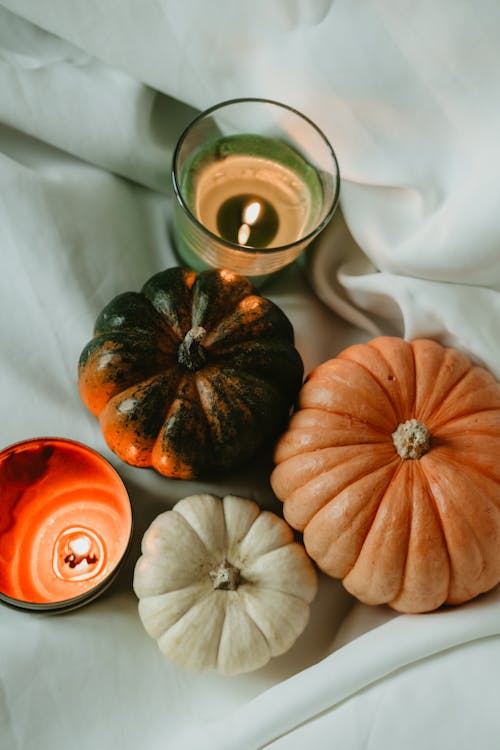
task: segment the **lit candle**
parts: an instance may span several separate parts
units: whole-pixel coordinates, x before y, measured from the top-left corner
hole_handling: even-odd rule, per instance
[[[40,438],[10,446],[0,453],[0,599],[24,608],[39,609],[65,609],[82,604],[98,595],[113,580],[125,555],[130,540],[132,523],[131,509],[126,489],[114,469],[99,455],[82,444],[58,438]]]
[[[217,140],[197,153],[184,174],[183,189],[188,205],[200,222],[211,232],[235,244],[257,248],[280,247],[294,242],[315,227],[322,207],[322,187],[317,172],[296,152],[287,145],[275,140],[254,135],[236,135]]]
[[[236,100],[213,108],[195,120],[181,137],[174,156],[173,178],[178,200],[174,217],[176,246],[182,262],[196,270],[211,267],[224,268],[253,277],[268,274],[291,263],[326,224],[333,213],[338,196],[339,180],[336,159],[326,139],[311,122],[295,111],[277,103],[260,100]],[[252,121],[257,131],[251,132]]]

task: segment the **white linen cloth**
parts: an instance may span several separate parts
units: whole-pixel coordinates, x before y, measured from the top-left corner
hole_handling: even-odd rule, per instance
[[[175,263],[167,228],[170,200],[170,156],[176,139],[195,111],[230,97],[265,96],[293,105],[317,122],[336,147],[343,179],[341,212],[309,255],[309,277],[320,298],[351,323],[343,322],[316,299],[295,267],[265,290],[291,317],[307,371],[349,344],[381,331],[430,336],[461,347],[500,376],[500,216],[497,210],[500,102],[500,7],[493,2],[420,2],[321,0],[254,1],[250,8],[231,2],[100,0],[4,0],[0,7],[0,129],[1,346],[1,446],[35,435],[55,434],[83,441],[110,459],[126,482],[135,512],[134,542],[127,566],[112,589],[98,601],[68,615],[45,617],[0,607],[0,747],[9,750],[114,748],[257,749],[332,748],[497,748],[500,735],[500,589],[462,607],[413,618],[355,603],[338,582],[322,578],[308,628],[291,651],[257,672],[230,679],[189,674],[165,661],[141,627],[130,582],[142,534],[153,517],[182,497],[197,491],[241,494],[279,512],[268,483],[269,466],[254,466],[216,483],[175,482],[119,463],[105,447],[97,424],[78,401],[75,366],[99,310],[118,292],[139,288],[151,274]]]

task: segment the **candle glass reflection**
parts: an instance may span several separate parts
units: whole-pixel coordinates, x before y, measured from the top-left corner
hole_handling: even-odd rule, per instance
[[[107,461],[89,448],[77,442],[60,438],[39,438],[18,443],[0,452],[0,601],[27,609],[48,610],[67,610],[90,601],[103,591],[114,579],[125,556],[131,536],[132,523],[131,508],[126,490],[118,475]]]
[[[192,269],[223,268],[254,278],[265,277],[293,262],[328,223],[338,203],[340,180],[336,156],[327,139],[312,121],[292,108],[272,101],[257,99],[241,99],[222,103],[203,113],[190,124],[179,140],[174,154],[172,174],[176,198],[174,213],[174,242],[181,261]]]

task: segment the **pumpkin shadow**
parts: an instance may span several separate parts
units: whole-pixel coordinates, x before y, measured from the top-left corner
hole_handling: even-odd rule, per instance
[[[141,545],[144,534],[156,517],[161,513],[171,509],[179,498],[170,486],[176,482],[160,476],[156,477],[154,471],[149,469],[135,469],[128,467],[120,474],[128,492],[132,508],[133,522],[132,536],[123,566],[111,588],[110,593],[127,591],[133,596],[133,576],[136,563],[141,554]]]
[[[351,595],[345,590],[340,581],[334,580],[320,572],[318,591],[317,595],[311,604],[309,623],[290,650],[278,657],[273,658],[270,662],[258,671],[249,674],[245,677],[255,683],[262,683],[263,688],[268,687],[270,683],[278,683],[317,663],[334,651],[335,638],[344,620],[350,611],[355,601]]]
[[[233,473],[203,481],[197,481],[166,478],[150,468],[139,468],[120,463],[119,473],[129,495],[133,517],[133,531],[126,558],[121,569],[107,593],[108,597],[117,592],[129,592],[133,595],[133,572],[141,551],[142,538],[154,519],[161,513],[172,509],[179,500],[194,494],[207,493],[221,497],[230,494],[254,500],[262,509],[266,509],[282,516],[282,506],[273,493],[269,483],[269,476],[273,466],[271,446],[251,462]]]

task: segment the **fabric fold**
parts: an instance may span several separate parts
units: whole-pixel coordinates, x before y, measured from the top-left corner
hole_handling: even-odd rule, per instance
[[[351,641],[314,666],[269,689],[221,721],[206,724],[179,736],[176,750],[190,750],[194,747],[207,750],[260,750],[279,737],[284,735],[323,712],[333,708],[342,701],[397,670],[446,650],[474,640],[500,635],[500,587],[464,607],[422,615],[401,615]]]
[[[339,212],[308,257],[307,273],[311,284],[322,301],[342,317],[366,331],[371,336],[386,334],[402,336],[408,339],[427,337],[462,350],[475,361],[491,370],[496,378],[500,379],[500,349],[492,344],[497,342],[500,319],[500,291],[485,285],[470,283],[465,268],[462,283],[436,280],[380,270],[354,240],[342,216]],[[432,257],[427,262],[428,275],[432,274]]]

